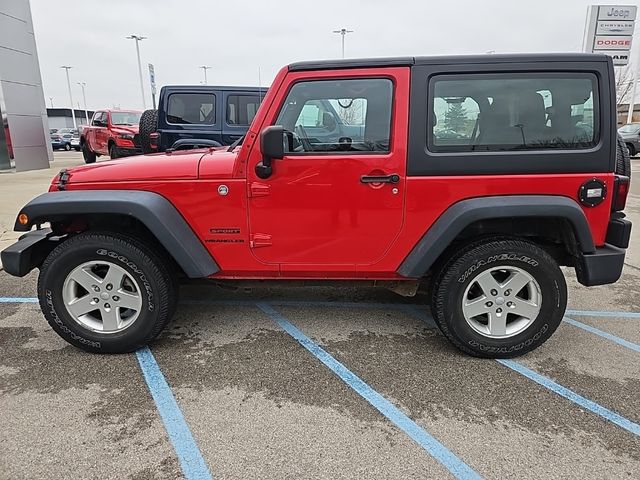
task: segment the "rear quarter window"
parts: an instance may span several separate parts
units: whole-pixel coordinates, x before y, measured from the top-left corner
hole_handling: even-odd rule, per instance
[[[216,98],[214,94],[206,93],[174,93],[169,95],[167,103],[167,110],[166,117],[168,123],[182,125],[212,125],[216,123]]]
[[[427,114],[432,118],[427,133],[428,149],[433,152],[485,152],[539,150],[573,150],[590,149],[598,144],[600,133],[597,93],[598,89],[597,78],[592,73],[565,73],[480,74],[468,75],[440,75],[433,78],[429,85],[429,110]]]

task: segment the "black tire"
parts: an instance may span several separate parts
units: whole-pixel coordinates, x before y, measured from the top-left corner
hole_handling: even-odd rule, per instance
[[[65,151],[69,151],[71,150],[71,146],[68,142],[67,144],[65,144],[64,149]]]
[[[633,144],[632,143],[628,143],[626,144],[629,154],[630,157],[634,157],[636,154],[637,153],[635,148]]]
[[[141,148],[144,154],[152,153],[157,150],[152,149],[150,134],[157,131],[158,117],[158,111],[154,109],[143,111],[140,118],[139,125],[139,139]]]
[[[434,320],[442,332],[457,348],[470,355],[485,358],[509,358],[519,356],[540,346],[551,336],[562,320],[566,308],[567,298],[567,289],[565,279],[555,260],[546,252],[534,244],[526,241],[516,239],[493,237],[471,245],[454,254],[437,275],[432,292],[431,308]],[[523,330],[510,337],[494,338],[476,331],[464,317],[462,306],[467,288],[481,273],[499,266],[515,267],[529,274],[538,284],[541,296],[540,309],[534,320]],[[515,292],[511,298],[517,300]]]
[[[96,153],[90,150],[88,143],[85,142],[82,146],[82,151],[84,160],[86,164],[96,163]]]
[[[101,353],[123,353],[133,351],[146,345],[159,335],[169,321],[176,307],[178,291],[176,278],[166,257],[134,238],[119,234],[86,232],[75,236],[65,241],[53,250],[46,259],[40,270],[38,282],[38,293],[40,305],[46,319],[53,329],[64,339],[73,345],[90,352]],[[64,302],[62,294],[64,282],[72,270],[82,264],[91,261],[107,261],[125,270],[139,284],[142,305],[139,315],[130,326],[119,332],[105,333],[94,331],[82,325],[71,316]]]
[[[627,145],[619,134],[617,134],[616,157],[616,166],[615,173],[631,178],[631,167],[630,152]]]
[[[80,152],[81,150],[81,148],[79,147],[74,147],[74,149],[76,152]]]
[[[116,145],[113,142],[109,147],[109,155],[112,160],[119,158],[119,157]]]

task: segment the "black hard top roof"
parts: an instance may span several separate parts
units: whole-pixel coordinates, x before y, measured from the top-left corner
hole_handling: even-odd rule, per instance
[[[166,85],[161,88],[165,89],[169,89],[173,91],[220,91],[257,92],[265,92],[269,87],[257,87],[235,86],[228,86],[206,85],[200,85]]]
[[[473,64],[516,63],[527,62],[607,62],[609,57],[602,54],[576,53],[537,53],[535,54],[498,54],[464,55],[423,56],[415,57],[392,57],[310,61],[292,63],[288,67],[289,71],[321,70],[326,69],[384,67],[424,65]]]

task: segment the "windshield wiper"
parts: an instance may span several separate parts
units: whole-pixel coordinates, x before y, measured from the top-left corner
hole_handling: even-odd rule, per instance
[[[246,135],[243,135],[231,144],[227,150],[227,152],[231,152],[239,145],[240,145],[243,140],[245,136]]]

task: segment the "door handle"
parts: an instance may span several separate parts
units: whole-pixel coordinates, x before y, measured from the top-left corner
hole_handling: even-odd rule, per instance
[[[364,184],[379,183],[398,183],[400,180],[400,176],[397,174],[391,174],[387,175],[364,175],[360,177],[360,182]]]

